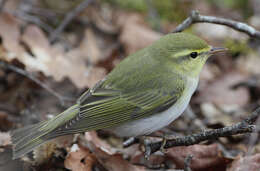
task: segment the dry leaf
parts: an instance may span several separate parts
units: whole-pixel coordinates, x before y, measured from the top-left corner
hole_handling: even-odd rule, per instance
[[[159,33],[152,30],[148,27],[143,24],[143,17],[137,14],[120,13],[118,19],[118,24],[121,28],[120,40],[121,42],[125,47],[127,54],[130,54],[135,52],[140,49],[145,47],[153,43],[154,41],[159,39],[159,38],[163,35]]]
[[[204,102],[211,103],[215,104],[219,106],[225,106],[227,105],[232,106],[230,105],[238,106],[242,106],[248,103],[250,98],[249,92],[247,88],[243,87],[240,87],[236,89],[232,88],[235,85],[245,80],[246,80],[247,76],[237,71],[233,71],[221,76],[221,77],[215,80],[210,84],[202,90],[200,92],[196,100],[201,103]]]
[[[85,30],[84,38],[81,43],[79,48],[80,48],[82,54],[85,54],[85,58],[89,60],[92,63],[90,64],[96,63],[100,60],[101,56],[101,50],[100,50],[98,45],[97,42],[95,35],[90,27]]]
[[[248,156],[242,157],[234,161],[227,170],[228,171],[259,171],[260,169],[260,154],[256,154],[252,156]]]
[[[85,135],[85,139],[86,137],[88,144],[89,142],[89,147],[93,153],[96,157],[99,162],[109,171],[142,171],[146,170],[142,167],[133,165],[129,162],[123,159],[122,155],[120,154],[115,153],[115,150],[111,149],[113,148],[105,142],[99,139],[96,134],[95,132],[86,132]]]
[[[2,12],[0,15],[0,36],[2,39],[2,43],[7,53],[5,56],[10,60],[23,53],[24,49],[20,46],[19,41],[20,43],[20,36],[19,23],[17,19],[11,15],[7,13]]]
[[[140,166],[136,166],[125,160],[123,158],[121,154],[116,154],[110,155],[104,151],[99,148],[95,148],[94,151],[94,153],[100,163],[109,171],[145,171],[145,168]]]
[[[37,164],[41,164],[49,160],[53,155],[56,149],[56,144],[52,141],[48,142],[47,142],[38,147],[33,150],[33,152],[34,156],[33,156],[35,161]]]
[[[98,80],[102,79],[105,75],[105,69],[92,67],[88,69],[84,56],[86,56],[85,51],[83,51],[79,48],[66,52],[58,45],[52,46],[50,45],[46,36],[40,28],[34,25],[27,26],[22,36],[20,34],[19,26],[19,22],[12,16],[8,14],[2,13],[0,16],[0,35],[2,39],[3,45],[6,51],[6,54],[0,55],[2,59],[6,61],[10,61],[16,58],[17,59],[26,66],[26,70],[30,71],[43,72],[47,76],[52,76],[56,81],[60,81],[66,77],[70,78],[75,85],[79,88],[82,88],[88,86],[93,86]],[[91,48],[91,55],[94,56],[93,61],[95,61],[100,57],[99,50],[98,48],[92,44]],[[91,35],[89,32],[87,36]],[[19,43],[22,41],[23,44]]]
[[[210,170],[210,168],[216,170],[219,168],[217,167],[224,168],[228,161],[221,154],[221,150],[219,149],[217,144],[213,144],[211,145],[194,145],[186,147],[176,147],[170,148],[166,154],[178,167],[183,168],[184,166],[184,162],[185,158],[189,155],[193,155],[193,156],[190,167],[195,170]]]
[[[259,65],[260,67],[260,61],[259,54],[255,53],[252,53],[248,55],[249,56],[239,58],[238,63],[238,68],[243,71],[247,72],[251,74],[259,75],[260,74],[260,70]]]
[[[13,122],[11,122],[8,118],[8,114],[6,112],[0,111],[0,130],[5,131],[7,131],[12,128],[13,124]]]
[[[71,148],[71,150],[67,156],[65,160],[64,164],[66,168],[71,170],[74,171],[92,171],[92,168],[96,161],[96,158],[92,155],[88,149],[80,147],[76,144],[74,144]]]
[[[214,124],[221,123],[225,126],[229,126],[237,121],[238,120],[234,119],[234,116],[230,115],[229,115],[216,107],[216,106],[211,103],[203,103],[200,105],[203,114],[207,120],[207,124]]]

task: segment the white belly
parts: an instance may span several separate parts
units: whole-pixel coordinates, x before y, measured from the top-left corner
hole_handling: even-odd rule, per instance
[[[111,131],[117,135],[117,136],[124,137],[134,137],[142,135],[147,135],[160,129],[168,125],[182,114],[188,105],[192,95],[196,89],[198,84],[198,79],[190,78],[188,82],[187,88],[185,92],[182,96],[175,104],[165,111],[161,112],[150,117],[137,120],[130,122],[127,123],[114,128],[108,129]]]

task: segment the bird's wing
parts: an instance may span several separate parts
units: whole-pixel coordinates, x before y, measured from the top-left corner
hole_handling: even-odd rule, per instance
[[[138,87],[135,91],[128,92],[124,92],[118,89],[106,88],[102,87],[102,83],[96,85],[93,89],[91,89],[81,96],[78,101],[79,111],[78,115],[76,116],[64,127],[55,131],[55,135],[61,135],[65,134],[82,132],[91,130],[95,130],[108,128],[122,124],[131,121],[138,119],[147,117],[159,112],[161,112],[167,109],[173,105],[181,94],[184,88],[174,88],[170,90],[166,90],[159,88],[138,91]]]

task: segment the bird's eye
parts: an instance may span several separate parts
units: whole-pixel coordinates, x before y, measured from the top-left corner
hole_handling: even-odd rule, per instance
[[[192,52],[190,55],[191,58],[196,58],[198,55],[198,53],[196,52]]]

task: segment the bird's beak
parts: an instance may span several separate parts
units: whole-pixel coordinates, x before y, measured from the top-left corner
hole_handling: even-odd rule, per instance
[[[210,54],[214,54],[220,52],[224,52],[228,50],[227,48],[219,47],[211,47],[210,51],[209,52]]]

